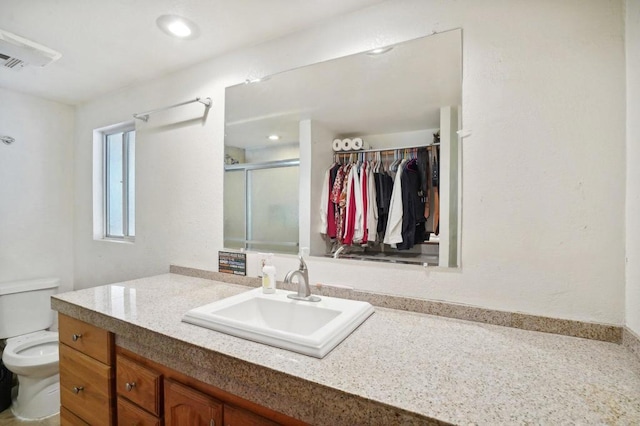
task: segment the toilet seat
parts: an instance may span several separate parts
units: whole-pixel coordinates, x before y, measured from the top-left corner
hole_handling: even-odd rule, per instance
[[[16,374],[20,374],[23,369],[37,366],[44,367],[50,365],[57,365],[59,357],[58,350],[58,333],[49,331],[40,331],[7,339],[7,343],[3,353],[2,359],[7,368]]]

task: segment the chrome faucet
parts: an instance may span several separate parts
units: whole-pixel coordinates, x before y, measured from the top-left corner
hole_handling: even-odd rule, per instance
[[[297,294],[290,294],[286,297],[293,299],[314,302],[322,300],[317,296],[312,295],[309,284],[309,280],[308,269],[302,255],[299,255],[300,264],[298,270],[291,270],[286,274],[284,282],[287,283],[291,283],[294,276],[298,276],[298,287]]]

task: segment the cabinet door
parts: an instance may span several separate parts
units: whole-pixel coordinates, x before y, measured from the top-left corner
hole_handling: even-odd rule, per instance
[[[272,426],[279,425],[279,423],[274,422],[264,417],[258,415],[250,411],[229,405],[224,404],[224,426]]]
[[[174,381],[167,378],[165,382],[164,393],[165,417],[165,424],[168,426],[222,426],[222,421],[223,406],[220,401],[203,393]]]
[[[123,398],[118,397],[117,404],[117,415],[118,425],[125,426],[161,426],[161,422],[160,419],[150,414]]]

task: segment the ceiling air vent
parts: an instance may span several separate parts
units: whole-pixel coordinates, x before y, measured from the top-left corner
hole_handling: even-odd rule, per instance
[[[0,54],[0,64],[4,67],[12,69],[19,69],[23,67],[24,66],[24,62],[18,59],[9,57],[9,56],[2,54]]]
[[[19,69],[25,66],[34,66],[43,67],[59,59],[62,55],[58,52],[34,42],[4,30],[0,30],[0,65],[6,68],[15,69]]]

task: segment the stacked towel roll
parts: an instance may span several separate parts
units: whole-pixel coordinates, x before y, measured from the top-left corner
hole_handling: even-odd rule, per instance
[[[363,138],[355,138],[353,139],[352,139],[351,143],[354,150],[358,150],[365,149],[364,142],[362,139]]]
[[[369,149],[369,146],[364,142],[362,138],[357,137],[357,138],[334,139],[332,143],[332,147],[334,152],[345,151],[355,151],[365,149]]]

